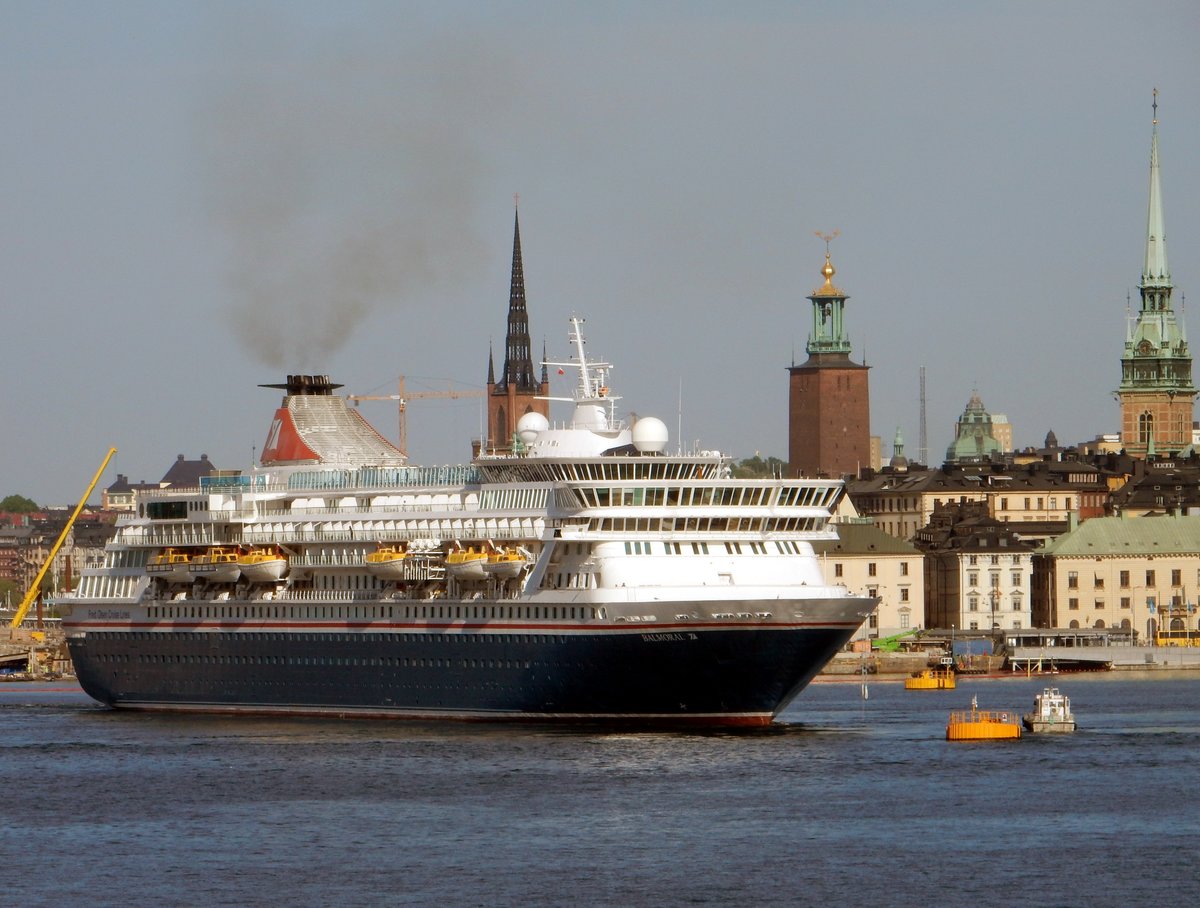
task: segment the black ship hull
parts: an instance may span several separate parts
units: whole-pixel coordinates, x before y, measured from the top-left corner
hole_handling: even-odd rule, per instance
[[[616,630],[539,633],[457,630],[453,632],[409,631],[258,632],[241,630],[93,631],[69,639],[71,653],[80,683],[91,697],[112,707],[151,710],[494,720],[684,723],[706,725],[765,725],[792,700],[854,632],[854,627],[756,627],[645,631]]]

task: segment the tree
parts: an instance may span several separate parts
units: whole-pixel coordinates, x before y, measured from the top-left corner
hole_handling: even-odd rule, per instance
[[[0,512],[17,513],[29,513],[40,510],[37,504],[33,501],[23,496],[14,494],[6,497],[0,501]]]
[[[786,475],[787,465],[784,461],[774,457],[769,457],[764,460],[757,452],[753,457],[744,459],[735,464],[732,471],[734,478],[765,478],[780,477]]]

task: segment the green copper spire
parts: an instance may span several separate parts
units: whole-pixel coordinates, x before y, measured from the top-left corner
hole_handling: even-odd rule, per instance
[[[1171,285],[1168,266],[1159,165],[1157,127],[1157,88],[1154,92],[1150,170],[1150,179],[1147,226],[1146,252],[1141,284],[1143,300],[1147,300],[1147,289],[1167,291],[1165,301],[1159,293],[1148,294],[1158,309],[1169,308],[1169,301]]]
[[[1155,89],[1145,261],[1140,283],[1141,309],[1126,338],[1121,390],[1154,389],[1194,395],[1191,373],[1191,359],[1184,330],[1172,307],[1172,284],[1168,269],[1159,166],[1157,124],[1157,91]]]

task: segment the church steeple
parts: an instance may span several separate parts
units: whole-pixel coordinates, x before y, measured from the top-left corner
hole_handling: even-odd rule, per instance
[[[520,392],[530,392],[536,389],[532,358],[526,302],[519,228],[519,212],[514,212],[514,230],[513,253],[504,366],[497,387],[505,390],[510,385]]]
[[[1150,163],[1150,177],[1145,260],[1141,283],[1144,312],[1149,301],[1152,309],[1162,310],[1169,307],[1171,284],[1167,256],[1159,165],[1157,123],[1157,89],[1154,89],[1151,154]]]
[[[522,416],[532,411],[549,417],[549,402],[545,395],[548,383],[544,362],[541,372],[541,381],[537,381],[532,360],[528,313],[526,303],[518,212],[514,211],[513,253],[503,366],[498,376],[494,373],[492,351],[489,343],[487,402],[488,414],[487,431],[482,445],[488,452],[503,453],[511,451],[516,426]]]
[[[1122,415],[1122,443],[1130,454],[1144,455],[1156,450],[1174,452],[1191,445],[1193,404],[1196,393],[1192,380],[1192,361],[1181,315],[1178,319],[1172,305],[1173,286],[1168,266],[1158,146],[1157,89],[1154,90],[1149,190],[1144,262],[1139,287],[1141,306],[1132,325],[1127,329],[1122,360],[1122,379],[1118,392]]]

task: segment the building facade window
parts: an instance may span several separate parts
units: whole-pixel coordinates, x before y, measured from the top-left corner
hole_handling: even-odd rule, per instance
[[[1072,597],[1068,599],[1068,610],[1079,610],[1079,602],[1078,598]]]
[[[868,576],[873,577],[877,575],[877,564],[874,562],[868,562]]]
[[[1145,576],[1145,585],[1149,588],[1156,586],[1155,575],[1155,571],[1151,569],[1146,571]]]
[[[1129,588],[1130,584],[1130,572],[1127,570],[1121,570],[1119,576],[1119,580],[1121,588]]]
[[[1120,602],[1120,608],[1127,610],[1131,608],[1131,601],[1130,597],[1121,597]]]
[[[840,563],[835,563],[834,568],[834,576],[839,578],[843,576],[843,565]]]
[[[1075,570],[1068,573],[1068,589],[1078,589],[1078,574]]]

